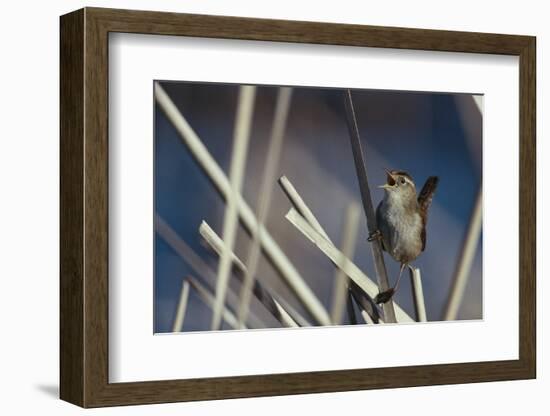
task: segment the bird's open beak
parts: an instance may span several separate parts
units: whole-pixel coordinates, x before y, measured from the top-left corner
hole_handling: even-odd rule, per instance
[[[379,188],[385,189],[389,189],[393,188],[396,184],[396,180],[394,176],[389,170],[385,169],[384,169],[386,173],[387,177],[387,183],[383,185],[379,186]]]

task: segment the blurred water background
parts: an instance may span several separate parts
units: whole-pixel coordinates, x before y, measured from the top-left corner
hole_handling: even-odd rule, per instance
[[[385,182],[384,168],[406,170],[411,174],[419,191],[428,176],[437,175],[441,179],[429,214],[427,248],[413,264],[421,268],[428,321],[441,320],[461,245],[481,181],[482,145],[482,116],[471,95],[459,94],[353,90],[354,103],[367,162],[370,184],[375,207],[382,198],[384,191],[375,187]],[[352,200],[361,201],[353,162],[341,89],[294,88],[278,175],[287,175],[338,247],[347,206]],[[155,105],[155,179],[155,210],[200,257],[217,270],[217,257],[204,245],[198,231],[201,221],[206,220],[218,234],[222,234],[224,202],[192,156],[163,112]],[[238,85],[162,82],[163,87],[224,171],[228,173],[238,92]],[[331,307],[334,276],[334,267],[325,256],[284,218],[291,205],[275,181],[267,226],[274,238],[327,309]],[[189,265],[156,233],[155,238],[154,302],[155,332],[171,332],[181,289],[182,279],[193,272]],[[261,182],[278,87],[260,86],[257,92],[243,191],[243,196],[254,211]],[[482,319],[482,245],[480,240],[458,319]],[[191,290],[183,331],[209,330],[212,317],[212,310]],[[256,277],[283,297],[293,306],[307,316],[294,296],[263,257]],[[362,215],[354,262],[375,280],[372,256],[367,240],[366,222]],[[395,300],[413,317],[414,307],[408,276],[404,276]],[[242,260],[247,258],[250,237],[240,226],[235,251]],[[253,303],[250,309],[270,327],[281,326],[259,303]],[[399,265],[386,254],[386,263],[391,284],[397,279]],[[233,277],[230,284],[238,294],[239,281]],[[225,323],[222,329],[230,329]]]

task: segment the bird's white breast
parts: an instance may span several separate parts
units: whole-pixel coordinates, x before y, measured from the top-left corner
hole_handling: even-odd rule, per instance
[[[382,206],[388,227],[382,231],[385,242],[389,253],[398,261],[403,262],[407,259],[410,261],[414,260],[420,253],[422,249],[421,233],[422,229],[422,218],[416,209],[412,210],[403,204],[399,200],[395,200],[390,203],[388,201],[384,201]]]

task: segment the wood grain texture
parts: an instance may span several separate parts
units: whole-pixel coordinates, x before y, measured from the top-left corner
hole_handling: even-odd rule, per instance
[[[519,316],[520,360],[531,378],[536,378],[536,41],[534,37],[522,51],[520,55],[520,141],[519,145],[520,159],[520,188],[519,227],[520,233],[519,283],[520,301]]]
[[[60,25],[60,150],[60,325],[60,398],[83,406],[83,379],[85,371],[82,353],[84,342],[84,325],[83,305],[84,301],[83,278],[83,257],[84,253],[83,240],[84,235],[82,202],[84,193],[83,182],[83,131],[84,125],[83,102],[84,81],[83,77],[84,59],[84,11],[78,11],[62,19]]]
[[[60,288],[61,362],[60,398],[84,407],[90,407],[292,394],[522,379],[536,377],[535,295],[536,202],[535,187],[535,37],[332,24],[90,8],[86,8],[61,17],[61,123],[61,202],[61,284]],[[515,55],[520,57],[520,277],[520,355],[519,360],[353,370],[128,383],[108,383],[108,36],[108,32],[119,32],[289,42]]]

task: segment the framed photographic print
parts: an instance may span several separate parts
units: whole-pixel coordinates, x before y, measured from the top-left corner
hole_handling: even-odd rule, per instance
[[[86,8],[61,17],[61,398],[84,407],[91,407],[535,378],[536,373],[535,294],[535,37],[90,8]]]

